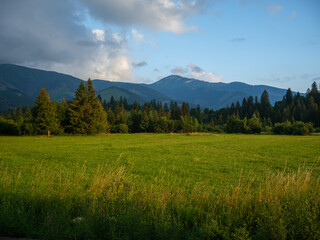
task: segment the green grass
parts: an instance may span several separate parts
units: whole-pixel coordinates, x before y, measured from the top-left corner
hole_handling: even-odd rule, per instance
[[[320,239],[320,164],[320,136],[235,135],[177,134],[127,134],[129,135],[45,137],[0,137],[0,235],[30,237],[42,239]]]

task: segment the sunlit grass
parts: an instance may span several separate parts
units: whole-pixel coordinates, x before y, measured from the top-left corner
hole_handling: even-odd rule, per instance
[[[140,135],[119,135],[88,137],[55,137],[51,138],[27,137],[1,137],[0,166],[0,235],[28,237],[40,239],[296,239],[320,239],[320,213],[319,137],[259,136],[233,135],[168,135],[142,134]]]

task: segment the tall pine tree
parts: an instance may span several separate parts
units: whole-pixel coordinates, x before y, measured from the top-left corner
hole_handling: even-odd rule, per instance
[[[32,109],[33,121],[35,133],[40,134],[47,134],[49,137],[51,133],[58,133],[60,128],[59,121],[57,117],[57,110],[54,104],[51,102],[49,97],[44,87],[41,90],[39,95],[36,100],[33,108]]]
[[[96,92],[93,87],[91,79],[89,79],[86,87],[84,83],[85,82],[81,82],[76,92],[75,96],[69,105],[68,110],[68,114],[69,124],[66,130],[71,133],[82,134],[93,134],[97,133],[106,132],[110,130],[106,114],[99,99],[95,96]]]

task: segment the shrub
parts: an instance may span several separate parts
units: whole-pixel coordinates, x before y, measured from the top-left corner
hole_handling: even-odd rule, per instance
[[[244,133],[245,127],[244,122],[242,120],[238,119],[234,116],[230,118],[227,123],[225,130],[228,133]]]
[[[261,127],[261,123],[259,117],[258,119],[254,113],[252,116],[253,117],[248,120],[248,125],[247,129],[249,133],[260,133],[262,128]]]
[[[292,129],[292,134],[295,135],[305,135],[309,133],[309,130],[307,126],[303,122],[299,121],[294,123],[293,122]]]
[[[273,132],[276,134],[282,134],[291,135],[292,133],[292,126],[291,122],[287,121],[283,123],[277,123],[274,125]]]
[[[118,133],[128,133],[128,126],[126,124],[120,123],[122,124],[118,124],[114,126],[113,131],[113,132]]]
[[[300,121],[295,122],[292,124],[288,121],[287,121],[283,123],[277,123],[274,125],[273,132],[276,134],[295,135],[305,135],[309,133],[314,131],[314,130],[311,123],[304,123]]]
[[[0,117],[0,134],[3,135],[19,135],[19,128],[17,124],[11,119],[6,119],[2,117]]]

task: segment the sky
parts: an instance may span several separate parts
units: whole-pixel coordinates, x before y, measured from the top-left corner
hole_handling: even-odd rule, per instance
[[[230,82],[239,81],[254,85],[268,85],[303,92],[315,81],[320,84],[320,0],[314,0],[146,0],[0,0],[0,63],[9,63],[69,74],[84,80],[95,79],[141,83],[151,83],[173,74],[211,82]]]

